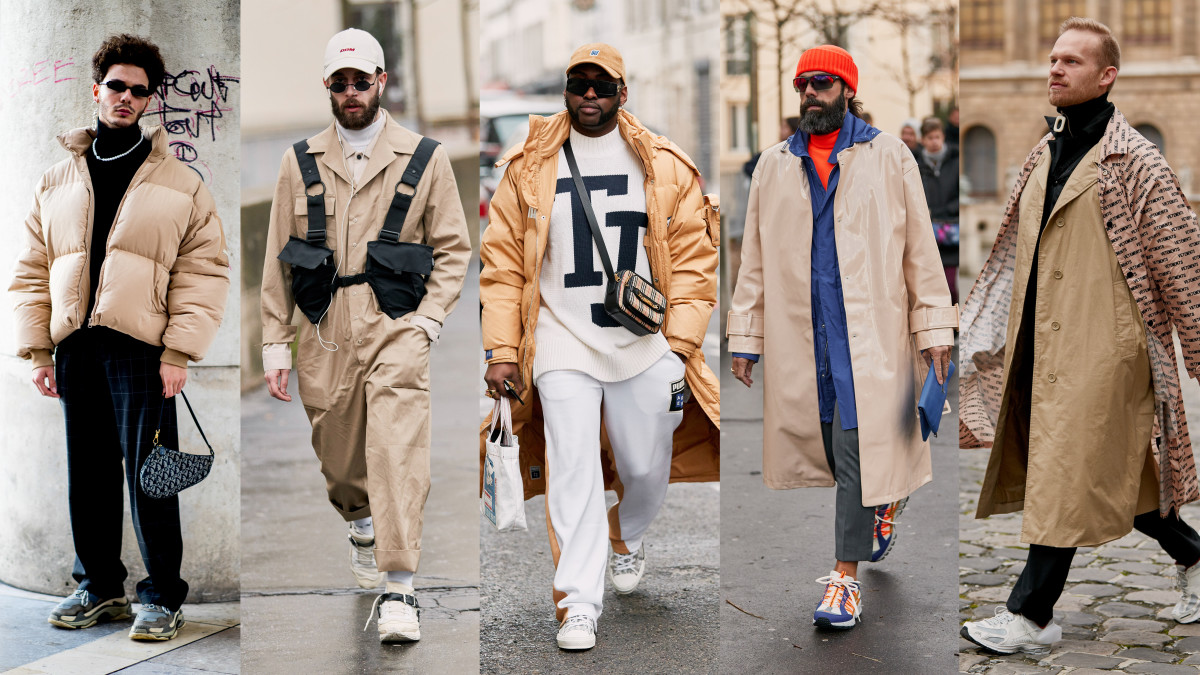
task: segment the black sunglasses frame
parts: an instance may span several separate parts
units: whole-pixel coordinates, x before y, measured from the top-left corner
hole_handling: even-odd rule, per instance
[[[842,79],[838,76],[824,73],[819,73],[815,75],[807,77],[798,76],[793,79],[793,84],[794,88],[797,93],[802,93],[806,90],[810,81],[815,91],[825,91],[830,89],[836,81]]]
[[[131,86],[120,80],[113,79],[98,83],[106,87],[115,93],[119,94],[125,92],[126,90],[130,91],[131,95],[137,98],[149,98],[154,91],[142,85],[135,85]]]
[[[608,98],[616,96],[619,94],[624,85],[617,82],[602,80],[596,80],[574,77],[568,77],[565,87],[567,92],[580,96],[585,96],[589,89],[593,90],[598,98]]]
[[[352,87],[359,92],[363,92],[367,91],[378,82],[378,75],[374,81],[369,81],[364,78],[357,80],[352,84],[345,82],[333,82],[326,87],[332,92],[339,94],[344,92],[348,89]]]

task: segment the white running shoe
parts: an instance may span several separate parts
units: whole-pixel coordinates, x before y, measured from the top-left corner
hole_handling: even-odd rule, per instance
[[[1019,651],[1035,655],[1044,655],[1050,652],[1053,644],[1062,639],[1062,628],[1052,621],[1042,628],[1032,621],[1022,616],[1013,614],[1004,606],[996,607],[995,617],[982,620],[966,622],[961,628],[960,635],[988,651],[998,654],[1012,654]]]
[[[1178,623],[1193,623],[1200,619],[1200,564],[1195,564],[1188,569],[1181,565],[1176,565],[1178,586],[1182,597],[1172,610],[1171,615]]]
[[[380,643],[393,643],[414,642],[420,640],[419,617],[419,606],[414,594],[386,593],[377,597],[364,631],[369,626],[370,620],[376,616],[378,610],[378,630]]]
[[[614,590],[617,594],[628,594],[633,592],[637,587],[645,572],[645,566],[644,543],[636,552],[629,554],[621,554],[611,550],[608,567],[608,576]]]
[[[351,544],[350,553],[350,567],[360,587],[369,589],[378,587],[385,576],[377,570],[374,553],[374,536],[360,533],[350,524],[349,539]]]
[[[557,643],[560,649],[567,650],[585,650],[593,648],[596,642],[596,620],[586,615],[574,615],[566,618],[562,624],[557,634]]]

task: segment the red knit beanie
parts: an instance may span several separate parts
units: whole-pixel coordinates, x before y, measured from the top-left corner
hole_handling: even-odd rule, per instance
[[[797,77],[803,72],[818,71],[825,72],[840,77],[851,90],[858,91],[858,70],[853,58],[846,50],[834,45],[822,45],[806,50],[802,55],[799,61],[796,72]]]

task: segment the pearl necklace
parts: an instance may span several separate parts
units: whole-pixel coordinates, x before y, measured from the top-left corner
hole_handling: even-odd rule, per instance
[[[99,156],[96,149],[98,138],[93,141],[92,148],[92,152],[97,160],[107,162],[116,160],[124,157],[128,155],[141,144],[145,137],[139,133],[138,141],[130,148],[121,154],[107,158]]]

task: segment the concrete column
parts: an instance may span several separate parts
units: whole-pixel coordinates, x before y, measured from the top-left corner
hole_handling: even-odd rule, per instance
[[[154,96],[141,123],[144,129],[161,123],[169,129],[173,152],[199,174],[216,199],[234,271],[224,322],[203,364],[192,364],[186,389],[217,456],[212,474],[201,484],[181,493],[184,547],[183,576],[191,585],[190,601],[237,599],[239,587],[240,480],[238,349],[240,220],[239,203],[239,3],[235,0],[197,0],[181,4],[169,0],[59,1],[51,9],[44,0],[5,0],[0,7],[0,153],[6,158],[0,165],[0,288],[8,288],[14,260],[24,244],[24,224],[37,180],[49,166],[69,156],[54,137],[71,128],[95,125],[95,106],[91,94],[91,56],[108,35],[125,32],[144,36],[160,46],[168,75],[164,88]],[[32,384],[30,363],[16,358],[10,300],[0,303],[0,477],[0,581],[22,588],[65,595],[76,585],[70,576],[74,556],[67,510],[66,462],[62,414],[57,401],[39,396]],[[146,575],[127,514],[122,557],[130,572],[127,589]],[[179,412],[182,449],[197,452],[204,447],[182,403]]]

